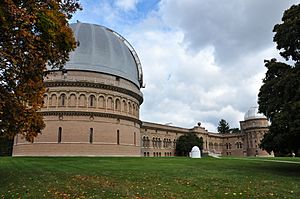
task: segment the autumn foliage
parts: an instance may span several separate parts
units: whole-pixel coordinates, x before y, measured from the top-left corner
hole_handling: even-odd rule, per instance
[[[81,9],[78,0],[49,0],[45,1],[41,0],[1,0],[0,3],[0,100],[0,134],[10,138],[14,137],[17,134],[21,134],[29,141],[33,141],[33,138],[38,135],[44,127],[43,117],[38,113],[43,104],[43,95],[45,91],[45,86],[43,80],[46,74],[47,67],[52,68],[61,68],[68,60],[69,52],[76,48],[76,42],[73,36],[72,31],[68,25],[68,20],[77,9]]]

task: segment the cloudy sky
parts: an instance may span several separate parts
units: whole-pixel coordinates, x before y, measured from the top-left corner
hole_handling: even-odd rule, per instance
[[[144,96],[144,102],[141,107],[141,120],[160,123],[172,123],[171,125],[190,128],[200,121],[205,128],[212,132],[216,132],[216,128],[220,119],[224,119],[228,121],[231,127],[239,127],[239,121],[243,120],[244,113],[251,107],[257,105],[257,95],[266,71],[264,67],[264,59],[279,58],[275,45],[272,41],[273,35],[272,30],[274,25],[281,22],[282,12],[294,4],[299,4],[300,0],[185,0],[80,0],[84,10],[75,14],[71,22],[78,21],[103,25],[116,31],[126,38],[136,50],[142,63],[146,88],[142,89]]]

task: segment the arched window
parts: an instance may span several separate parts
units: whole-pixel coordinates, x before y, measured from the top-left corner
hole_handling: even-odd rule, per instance
[[[55,107],[57,106],[57,98],[56,94],[52,94],[50,100],[50,106]]]
[[[117,132],[117,145],[120,145],[120,133],[118,129]]]
[[[82,107],[86,107],[86,98],[84,94],[81,94],[79,97],[79,106]]]
[[[142,146],[145,147],[146,145],[146,140],[145,136],[143,136],[142,141]]]
[[[127,104],[125,100],[123,100],[122,103],[122,112],[127,112]]]
[[[98,107],[101,108],[105,108],[105,100],[103,96],[100,96],[98,100]]]
[[[76,100],[76,95],[75,94],[71,94],[69,98],[69,102],[68,106],[72,107],[76,107],[77,99]]]
[[[58,132],[58,143],[61,143],[62,137],[62,127],[59,127]]]
[[[149,147],[150,147],[150,141],[149,137],[146,137],[147,142],[146,146]]]
[[[107,107],[108,109],[112,109],[113,111],[113,101],[111,97],[108,97],[107,100]]]
[[[63,107],[66,106],[66,95],[65,94],[61,94],[60,97],[60,101],[59,105]]]
[[[94,95],[90,95],[92,96],[89,96],[89,107],[95,107],[95,103],[96,105],[95,100],[96,99]]]
[[[130,102],[128,102],[129,112],[129,114],[132,114],[132,106]]]
[[[138,118],[139,114],[139,108],[138,103],[135,108],[135,114]]]
[[[136,113],[135,108],[135,104],[133,102],[132,107],[132,114],[135,115]]]
[[[115,110],[120,111],[121,111],[121,104],[119,99],[116,99],[115,102]]]
[[[93,128],[90,128],[89,137],[89,141],[92,145],[93,141]]]
[[[161,148],[161,141],[159,137],[158,140],[158,147]]]

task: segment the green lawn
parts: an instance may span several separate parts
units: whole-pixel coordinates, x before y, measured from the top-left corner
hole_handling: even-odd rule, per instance
[[[293,161],[299,163],[286,163],[261,161],[266,159],[249,158],[237,159],[224,158],[220,159],[206,158],[199,159],[179,158],[86,158],[79,157],[57,158],[50,158],[46,157],[42,158],[20,158],[0,157],[0,198],[98,198],[207,198],[300,198],[300,158],[295,158],[279,159]]]

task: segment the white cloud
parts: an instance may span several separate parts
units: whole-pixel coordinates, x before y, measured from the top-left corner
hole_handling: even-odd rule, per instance
[[[220,119],[224,119],[228,121],[231,127],[239,127],[239,121],[243,119],[244,114],[251,106],[256,105],[257,95],[266,71],[263,60],[278,56],[272,38],[272,29],[275,23],[279,23],[284,10],[288,8],[291,4],[300,1],[248,0],[213,0],[209,1],[201,0],[161,0],[158,7],[147,12],[147,15],[134,22],[129,21],[123,13],[138,13],[137,3],[143,3],[147,1],[116,1],[113,5],[110,1],[104,0],[93,10],[95,16],[101,18],[101,23],[106,23],[120,33],[133,45],[141,60],[143,68],[146,88],[141,90],[144,94],[144,102],[141,107],[141,119],[145,121],[164,123],[172,122],[172,125],[191,128],[201,121],[203,127],[212,132],[216,132],[216,128]]]
[[[138,0],[116,0],[115,5],[119,8],[125,11],[134,10],[138,2]]]

